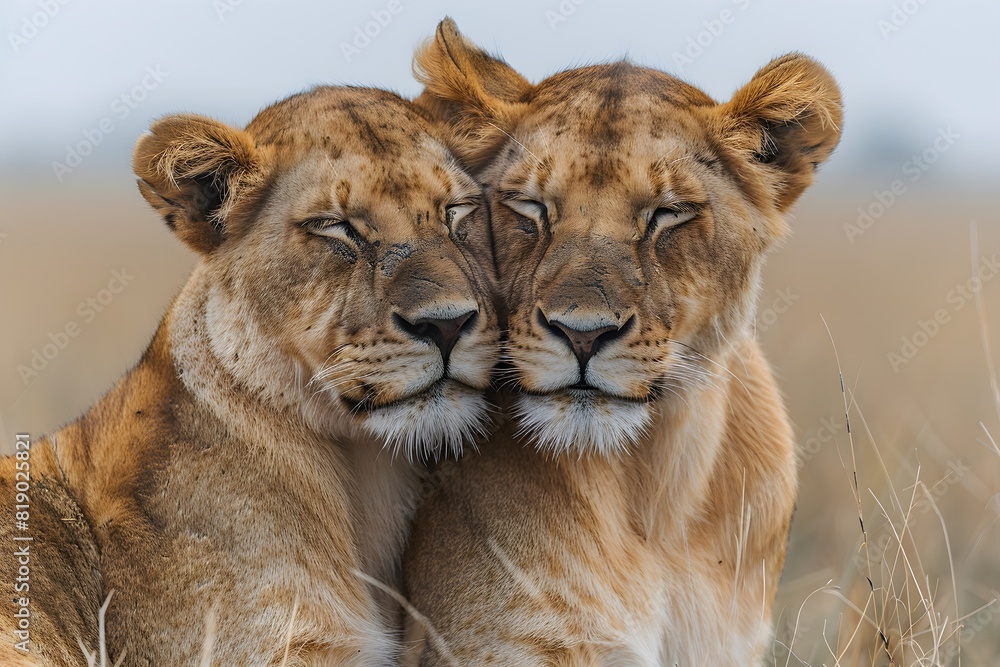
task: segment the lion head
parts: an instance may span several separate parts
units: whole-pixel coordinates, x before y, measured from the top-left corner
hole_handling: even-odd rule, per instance
[[[241,389],[270,400],[297,405],[311,423],[337,437],[362,429],[411,456],[455,453],[486,424],[487,404],[483,396],[499,353],[496,315],[489,298],[491,275],[472,259],[481,249],[487,224],[480,188],[457,164],[422,111],[394,94],[374,89],[322,86],[266,108],[243,131],[194,114],[171,116],[156,122],[135,148],[134,166],[142,193],[176,235],[202,256],[195,275],[205,287],[205,324],[212,352]]]
[[[737,341],[751,335],[764,257],[786,233],[785,214],[840,139],[841,97],[832,76],[816,62],[798,53],[778,58],[759,71],[730,101],[719,104],[701,91],[665,73],[623,62],[568,69],[533,86],[504,62],[485,53],[461,35],[452,21],[446,19],[417,54],[414,71],[427,88],[417,101],[451,129],[453,149],[487,188],[500,285],[509,327],[508,353],[521,428],[544,450],[612,452],[636,442],[659,410],[684,397],[692,384],[709,382],[723,373],[717,359]]]

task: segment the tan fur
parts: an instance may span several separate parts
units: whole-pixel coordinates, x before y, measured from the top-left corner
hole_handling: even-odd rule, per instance
[[[415,70],[427,87],[418,101],[451,130],[453,147],[490,192],[491,224],[509,340],[504,408],[513,419],[482,448],[482,455],[459,461],[418,514],[403,569],[410,601],[428,622],[412,632],[421,665],[757,665],[770,640],[771,606],[782,567],[796,491],[796,458],[785,410],[754,336],[753,319],[764,256],[785,235],[785,213],[838,142],[842,108],[836,83],[820,65],[801,55],[785,56],[765,67],[725,105],[665,73],[622,62],[559,72],[536,86],[468,41],[448,19],[417,55]]]
[[[414,456],[436,456],[483,427],[486,406],[482,397],[498,354],[497,319],[487,297],[492,277],[469,258],[481,254],[486,222],[478,186],[457,167],[421,110],[389,93],[372,89],[320,88],[275,104],[242,131],[196,115],[163,118],[136,145],[135,168],[142,193],[201,259],[139,363],[84,416],[31,448],[31,652],[26,655],[12,648],[12,614],[0,614],[0,662],[6,664],[84,665],[78,639],[92,652],[98,645],[98,609],[111,594],[106,623],[109,658],[125,665],[194,665],[207,648],[215,665],[396,665],[399,611],[358,572],[398,589],[400,558],[421,481],[421,468],[393,449],[407,445]],[[419,318],[447,318],[472,311],[447,361]],[[1,461],[0,501],[13,508],[15,459]],[[16,572],[6,557],[0,584],[11,592]],[[330,237],[320,221],[349,220]],[[16,533],[8,520],[0,529],[7,545]]]

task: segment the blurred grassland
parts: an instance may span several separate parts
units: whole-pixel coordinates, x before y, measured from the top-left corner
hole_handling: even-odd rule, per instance
[[[994,401],[975,301],[948,295],[973,274],[969,230],[976,217],[980,257],[1000,256],[1000,225],[982,213],[997,210],[998,193],[988,188],[928,188],[907,193],[852,244],[843,230],[871,200],[871,187],[842,184],[813,189],[793,212],[793,236],[769,261],[760,307],[760,340],[779,377],[802,450],[801,489],[787,563],[777,599],[776,664],[874,665],[901,664],[959,664],[956,646],[961,638],[961,665],[1000,665],[1000,584],[1000,453],[989,450],[987,431],[1000,438],[1000,406]],[[16,432],[49,433],[81,413],[136,360],[195,261],[143,202],[129,178],[112,181],[83,174],[64,185],[33,183],[0,185],[0,451],[10,453]],[[71,322],[80,329],[27,385],[17,370]],[[949,317],[911,359],[894,370],[888,358],[942,308]],[[844,403],[834,349],[821,317],[827,322],[840,357],[849,401],[860,505],[869,540],[865,556],[854,490],[851,441],[844,426]],[[1000,351],[1000,276],[995,276],[980,291],[986,314],[995,325],[987,339]],[[135,277],[98,312],[85,301],[99,296],[117,269]],[[975,611],[960,630],[954,620]],[[930,645],[941,645],[940,654],[926,654]]]

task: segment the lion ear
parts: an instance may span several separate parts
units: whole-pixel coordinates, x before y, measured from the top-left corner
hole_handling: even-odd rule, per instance
[[[415,76],[426,88],[415,102],[449,129],[451,148],[462,161],[476,171],[487,163],[515,123],[524,106],[524,99],[533,86],[503,60],[490,55],[463,36],[452,18],[446,18],[438,25],[435,35],[419,48],[414,58],[413,69]]]
[[[819,63],[801,54],[790,54],[774,60],[764,67],[726,103],[719,106],[716,111],[721,124],[722,141],[736,152],[743,162],[755,167],[758,185],[763,187],[762,196],[770,196],[780,212],[786,210],[812,182],[816,168],[828,158],[840,140],[843,110],[840,89],[832,75]]]
[[[201,254],[209,254],[226,239],[228,218],[234,203],[242,193],[262,180],[264,171],[264,157],[249,134],[208,118],[186,114],[166,117],[154,123],[147,134],[140,138],[134,150],[133,167],[141,194],[164,219],[168,225],[182,241]]]

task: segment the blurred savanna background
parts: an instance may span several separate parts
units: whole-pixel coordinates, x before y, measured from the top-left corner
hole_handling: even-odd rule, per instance
[[[380,0],[266,3],[261,0],[190,0],[154,3],[9,0],[0,7],[4,43],[0,48],[0,421],[0,452],[13,452],[15,432],[48,433],[78,415],[135,362],[195,261],[140,198],[130,170],[130,147],[155,117],[177,111],[199,112],[242,126],[271,101],[318,83],[371,83],[414,96],[420,91],[409,72],[412,50],[446,14],[534,81],[569,66],[624,57],[670,71],[723,100],[768,60],[787,51],[804,51],[826,64],[841,81],[847,106],[843,143],[793,212],[793,235],[770,260],[758,315],[758,334],[780,380],[801,448],[801,491],[778,597],[773,662],[778,665],[1000,665],[1000,448],[1000,400],[989,350],[1000,348],[1000,127],[995,118],[1000,105],[1000,5],[988,0],[945,3],[926,0],[850,0],[803,3],[790,0],[714,0],[698,3],[619,0],[512,0],[475,4],[441,0]]]

